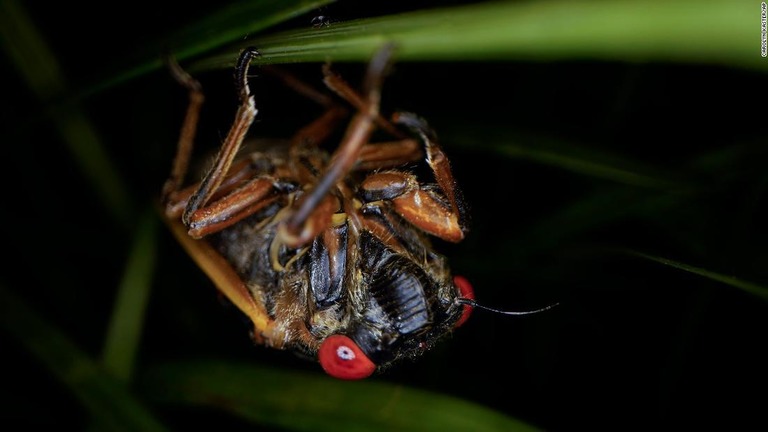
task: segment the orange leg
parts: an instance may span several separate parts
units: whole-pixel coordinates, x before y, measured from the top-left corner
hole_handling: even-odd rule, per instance
[[[417,161],[423,157],[422,147],[416,139],[404,139],[399,141],[381,142],[365,144],[361,150],[358,162],[355,167],[355,170],[366,171],[398,167],[410,162]]]
[[[185,203],[181,216],[182,222],[190,230],[189,234],[196,238],[220,229],[228,225],[221,222],[228,220],[230,225],[253,211],[244,208],[244,205],[254,205],[267,196],[273,185],[264,181],[254,181],[242,186],[251,192],[256,192],[253,198],[249,198],[243,203],[238,202],[234,207],[225,210],[221,205],[225,203],[232,204],[235,197],[244,197],[243,192],[236,189],[212,206],[207,207],[212,198],[220,196],[223,190],[229,191],[242,180],[244,171],[248,171],[247,166],[239,165],[232,175],[230,169],[243,140],[257,113],[253,97],[249,91],[247,83],[247,72],[250,62],[258,53],[254,48],[245,50],[241,55],[236,68],[237,81],[240,88],[241,104],[238,109],[236,119],[214,161],[212,166],[202,181],[196,186],[191,194],[180,187],[188,167],[203,97],[199,83],[185,72],[174,62],[169,63],[174,77],[190,91],[190,104],[183,125],[171,174],[164,186],[162,198],[166,206],[166,215],[171,218],[178,217],[179,203]]]
[[[189,226],[195,213],[207,204],[224,180],[236,155],[241,147],[243,140],[251,125],[257,113],[254,99],[248,88],[247,81],[247,72],[250,62],[258,53],[255,49],[249,48],[244,51],[239,58],[236,70],[238,78],[237,82],[240,87],[241,104],[238,109],[235,120],[222,146],[217,155],[211,168],[201,182],[196,191],[190,198],[182,216],[182,220],[185,225]]]
[[[394,210],[410,223],[424,231],[439,238],[456,243],[464,238],[464,233],[459,221],[459,215],[453,211],[443,198],[435,191],[422,188],[414,175],[408,173],[392,171],[371,174],[361,184],[363,197],[367,202],[366,206],[379,206],[382,201],[391,202]]]
[[[340,146],[334,153],[326,170],[314,187],[294,204],[292,213],[280,226],[279,233],[282,243],[290,247],[299,247],[308,243],[327,227],[327,223],[308,223],[308,221],[330,221],[332,213],[337,210],[338,206],[327,204],[327,195],[333,190],[337,190],[337,184],[355,167],[363,147],[369,140],[374,128],[375,120],[379,115],[380,90],[383,78],[389,63],[393,46],[387,45],[377,53],[369,65],[364,86],[364,106],[352,119]]]
[[[204,96],[200,83],[183,70],[173,58],[168,58],[167,63],[172,76],[189,91],[189,103],[177,146],[177,152],[174,158],[171,172],[163,187],[161,198],[161,202],[167,206],[174,201],[178,201],[177,195],[183,182],[188,169],[201,108],[204,101]],[[170,207],[165,211],[170,212]]]
[[[211,169],[200,184],[192,191],[180,189],[187,170],[203,97],[199,84],[174,63],[170,64],[172,73],[176,79],[190,90],[190,103],[183,125],[171,173],[163,188],[162,195],[168,225],[180,243],[198,265],[211,279],[222,293],[250,318],[254,325],[254,338],[279,347],[284,339],[275,329],[274,323],[263,306],[255,301],[248,288],[233,268],[208,242],[195,240],[192,236],[197,237],[222,229],[221,220],[232,220],[252,211],[265,201],[253,198],[241,199],[246,190],[261,190],[262,198],[272,185],[265,185],[263,179],[258,178],[239,189],[235,189],[247,175],[250,168],[239,164],[230,174],[232,162],[256,113],[254,101],[247,88],[246,71],[253,56],[259,54],[253,49],[249,49],[242,54],[238,63],[237,74],[242,102],[235,121]],[[233,189],[234,190],[207,207],[209,200]],[[217,214],[222,217],[206,218]],[[201,227],[193,225],[202,221]],[[194,235],[189,235],[192,226]],[[198,227],[203,231],[194,232]]]
[[[323,68],[324,78],[324,82],[329,89],[333,90],[336,94],[349,103],[359,111],[364,112],[367,108],[367,102],[366,98],[360,95],[342,78],[331,70],[329,64],[325,64]],[[405,135],[395,127],[388,120],[384,118],[377,112],[374,116],[376,125],[387,131],[389,133],[398,138],[405,138]],[[383,75],[386,71],[382,69],[379,73]],[[384,69],[388,65],[382,65]]]
[[[430,234],[447,241],[458,242],[464,238],[466,228],[464,218],[464,208],[460,193],[454,181],[449,162],[436,140],[434,132],[428,127],[425,121],[410,113],[399,113],[394,116],[395,122],[410,128],[420,137],[426,149],[428,163],[440,188],[442,195],[436,191],[421,186],[414,175],[407,173],[394,171],[374,173],[367,177],[361,185],[364,198],[370,203],[380,200],[390,200],[396,212],[415,226]]]
[[[222,230],[244,219],[275,200],[277,192],[284,189],[280,181],[268,176],[260,176],[243,183],[247,179],[254,174],[247,160],[232,164],[253,121],[257,112],[253,97],[248,90],[247,73],[250,62],[258,53],[255,49],[247,49],[241,55],[236,68],[237,80],[240,90],[241,102],[234,122],[210,169],[201,182],[190,190],[180,190],[179,186],[188,164],[200,107],[196,97],[192,101],[184,124],[173,169],[164,191],[164,199],[166,203],[166,213],[168,217],[178,217],[179,208],[183,205],[181,220],[188,230],[188,235],[197,239]],[[190,89],[194,97],[200,93],[199,85],[176,65],[172,70],[176,78]]]

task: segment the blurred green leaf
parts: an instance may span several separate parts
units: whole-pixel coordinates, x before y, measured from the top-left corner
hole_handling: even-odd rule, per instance
[[[75,346],[68,338],[52,325],[45,321],[20,298],[0,283],[0,326],[11,335],[72,392],[99,424],[111,431],[161,431],[166,430],[140,402],[133,397],[126,388],[112,376],[105,372],[89,357]]]
[[[476,404],[441,394],[376,381],[372,379],[361,381],[343,381],[320,375],[287,371],[265,367],[217,361],[198,361],[173,363],[152,367],[142,380],[144,393],[156,401],[166,403],[199,405],[217,408],[259,424],[269,424],[292,430],[323,431],[470,431],[534,431],[533,427]]]
[[[48,113],[54,121],[55,126],[83,173],[89,180],[102,200],[118,221],[129,226],[131,215],[131,203],[126,187],[104,148],[96,129],[77,104],[71,101],[51,107]],[[0,5],[0,45],[23,77],[32,91],[46,107],[63,97],[68,88],[54,54],[48,47],[42,36],[35,27],[21,3],[15,0],[1,0]]]
[[[114,69],[118,72],[106,73],[107,78],[86,90],[85,94],[90,94],[161,68],[163,64],[161,54],[166,52],[171,53],[180,61],[243,38],[247,36],[330,3],[336,0],[261,0],[257,1],[239,1],[225,7],[220,10],[182,28],[144,48],[125,64]]]
[[[395,42],[399,47],[397,54],[398,61],[417,60],[535,60],[596,59],[635,62],[688,62],[765,69],[767,65],[759,55],[757,18],[760,12],[757,4],[727,0],[695,1],[691,0],[665,1],[629,0],[614,1],[574,0],[551,1],[498,1],[420,11],[335,23],[323,28],[305,28],[250,38],[219,54],[194,63],[189,69],[212,69],[232,66],[240,49],[248,45],[256,45],[263,56],[256,63],[275,63],[321,61],[367,61],[384,42]]]
[[[251,33],[255,33],[333,2],[336,0],[260,0],[258,1],[242,1],[229,5],[216,13],[208,15],[202,20],[193,23],[175,32],[168,38],[167,45],[178,59],[185,59],[247,36]]]
[[[748,160],[763,160],[768,154],[768,149],[763,142],[751,142],[740,145],[732,145],[695,156],[690,162],[684,164],[677,170],[680,174],[697,180],[686,183],[669,183],[683,187],[666,189],[629,188],[618,185],[605,185],[561,208],[547,217],[542,218],[514,240],[519,246],[515,249],[525,253],[531,253],[535,250],[550,247],[575,234],[628,217],[651,218],[666,214],[668,209],[688,205],[703,193],[711,193],[716,183],[721,185],[740,179]]]
[[[660,263],[672,267],[704,277],[742,290],[746,292],[760,297],[768,301],[768,287],[757,284],[732,276],[726,275],[665,258],[637,251],[629,250],[623,250],[624,253]]]
[[[664,172],[660,169],[620,155],[606,153],[577,143],[560,140],[538,134],[528,134],[520,133],[512,128],[499,126],[495,124],[479,124],[458,120],[446,122],[445,126],[440,128],[441,135],[450,136],[450,144],[480,151],[496,152],[513,159],[523,159],[558,168],[582,175],[609,180],[613,182],[640,187],[666,190],[690,188],[679,175]]]
[[[152,209],[144,214],[137,227],[132,248],[126,262],[125,270],[120,283],[107,334],[102,360],[104,367],[116,377],[125,382],[129,382],[139,344],[144,321],[144,316],[149,296],[154,269],[156,254],[156,236],[158,221],[155,213]]]

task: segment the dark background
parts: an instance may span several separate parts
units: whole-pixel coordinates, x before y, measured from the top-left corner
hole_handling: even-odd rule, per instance
[[[653,63],[641,64],[586,60],[561,62],[493,62],[399,63],[386,83],[382,110],[407,109],[428,118],[440,137],[471,209],[470,235],[460,245],[436,244],[451,260],[454,271],[472,280],[480,303],[504,309],[527,310],[559,302],[559,307],[541,314],[513,317],[477,310],[467,324],[419,361],[402,363],[376,379],[431,390],[472,400],[547,430],[695,427],[721,423],[736,431],[765,428],[766,385],[765,329],[768,322],[765,300],[731,286],[610,248],[628,248],[766,285],[767,155],[765,124],[766,78],[762,72],[702,64]],[[36,99],[6,56],[0,56],[0,75],[5,85],[0,103],[3,144],[3,226],[5,249],[2,281],[88,353],[98,356],[131,238],[106,209],[43,112],[44,105]],[[285,353],[252,346],[238,312],[218,301],[212,285],[161,226],[156,271],[137,370],[166,360],[208,357],[244,360],[316,372],[319,368]],[[100,92],[81,101],[139,210],[155,200],[169,168],[186,97],[163,70]],[[128,5],[113,13],[114,4],[91,7],[87,15],[66,4],[27,6],[74,89],[87,84],[128,53],[207,12],[180,3]],[[0,332],[0,350],[5,361],[0,421],[82,428],[88,417],[71,395],[15,340]],[[540,142],[558,142],[592,161],[612,154],[694,187],[683,191],[626,184],[503,153],[500,144],[525,145],[535,149]],[[253,135],[285,137],[321,111],[265,76],[254,81],[260,111]],[[200,73],[207,96],[199,138],[201,152],[214,147],[230,125],[236,102],[230,70]],[[418,9],[428,2],[368,2],[354,6],[342,1],[316,12],[338,20]],[[168,424],[184,427],[208,420],[235,427],[244,425],[214,412],[177,411],[156,407]],[[320,64],[288,66],[308,81],[320,85]],[[337,65],[350,82],[357,82],[364,68],[361,64]],[[564,209],[585,204],[596,196],[592,209],[556,218]],[[285,23],[285,27],[310,25],[310,15]],[[693,169],[690,162],[707,155],[712,161]]]

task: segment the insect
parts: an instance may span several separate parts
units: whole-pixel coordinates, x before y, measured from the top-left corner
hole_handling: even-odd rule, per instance
[[[313,17],[310,22],[310,23],[313,27],[314,28],[318,28],[327,27],[331,25],[331,21],[329,17],[324,15],[320,15]]]
[[[249,88],[248,73],[251,61],[261,54],[254,48],[243,50],[235,66],[235,76],[240,102],[236,117],[209,170],[199,182],[184,186],[203,97],[201,85],[174,62],[170,64],[174,77],[189,90],[190,99],[172,168],[162,192],[165,215],[178,240],[224,295],[252,320],[253,336],[258,343],[316,359],[328,374],[339,379],[362,379],[400,360],[419,356],[468,318],[474,304],[472,287],[466,279],[452,275],[445,257],[431,248],[431,237],[459,243],[466,235],[465,209],[447,158],[428,123],[412,113],[398,112],[387,119],[379,113],[381,89],[395,47],[386,44],[370,60],[360,92],[325,65],[323,80],[332,93],[326,95],[283,75],[283,80],[324,106],[324,114],[294,134],[287,145],[241,154],[241,146],[257,114],[255,99]],[[346,128],[338,145],[326,151],[326,141],[345,123]],[[424,180],[411,167],[422,163],[430,177]],[[374,132],[387,134],[391,139],[371,142]]]

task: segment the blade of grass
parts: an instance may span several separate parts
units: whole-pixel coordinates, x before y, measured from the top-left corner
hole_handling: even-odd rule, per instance
[[[665,191],[657,191],[608,185],[578,200],[547,217],[541,219],[518,237],[511,240],[518,245],[513,249],[527,254],[550,247],[577,233],[626,217],[635,216],[652,216],[672,207],[686,205],[701,192],[711,190],[711,184],[705,180],[709,178],[719,182],[728,182],[732,172],[729,168],[745,160],[763,160],[766,156],[766,147],[763,141],[732,145],[697,156],[680,168],[680,172],[695,175],[702,175],[695,189],[684,189]]]
[[[143,404],[133,397],[124,386],[113,377],[102,370],[94,361],[81,351],[63,334],[40,317],[21,299],[0,283],[0,326],[17,340],[61,382],[65,385],[99,423],[109,430],[118,431],[161,431],[166,430],[152,415]]]
[[[653,261],[681,270],[701,276],[742,290],[748,293],[762,298],[768,301],[768,287],[740,279],[736,277],[722,274],[676,261],[670,259],[632,250],[622,250],[623,253]]]
[[[586,148],[578,144],[540,135],[512,133],[507,129],[456,120],[447,123],[439,128],[441,135],[449,136],[451,145],[460,146],[481,151],[495,152],[513,159],[523,159],[566,170],[582,175],[609,180],[617,183],[655,189],[669,190],[674,189],[678,190],[690,187],[684,182],[673,175],[622,156],[604,153],[598,150]]]
[[[88,179],[107,208],[117,220],[128,226],[131,219],[131,205],[127,189],[104,148],[95,128],[79,107],[73,103],[64,103],[50,109],[49,114],[53,121],[57,130],[83,173]],[[49,104],[64,95],[68,88],[56,59],[31,21],[20,2],[13,0],[1,0],[0,5],[0,44],[31,89],[43,104]]]
[[[154,211],[147,211],[142,217],[134,235],[134,240],[119,287],[108,330],[102,360],[103,367],[126,384],[130,380],[143,326],[145,312],[151,287],[151,281],[154,271],[156,248],[156,234],[158,221]]]
[[[759,7],[748,2],[683,0],[671,1],[625,0],[621,1],[558,0],[554,1],[499,1],[420,11],[338,23],[320,29],[306,28],[253,38],[239,43],[222,53],[196,62],[189,69],[196,70],[232,67],[238,51],[247,45],[258,46],[262,54],[257,63],[344,61],[366,61],[385,41],[398,44],[397,61],[418,60],[532,60],[597,59],[636,62],[660,61],[703,63],[765,69],[768,65],[759,55],[756,38]]]
[[[333,2],[336,0],[263,0],[236,2],[185,27],[152,44],[135,55],[133,59],[115,68],[113,72],[103,74],[108,77],[83,91],[79,96],[83,97],[161,68],[163,64],[161,54],[165,52],[171,52],[177,60],[181,61],[243,38],[250,34],[255,33]]]
[[[172,363],[153,367],[142,380],[144,392],[158,402],[207,406],[217,408],[258,424],[269,424],[290,430],[333,431],[353,430],[378,431],[467,431],[531,431],[535,429],[529,425],[473,403],[444,395],[370,380],[353,382],[336,380],[321,375],[284,371],[277,369],[215,361]]]

